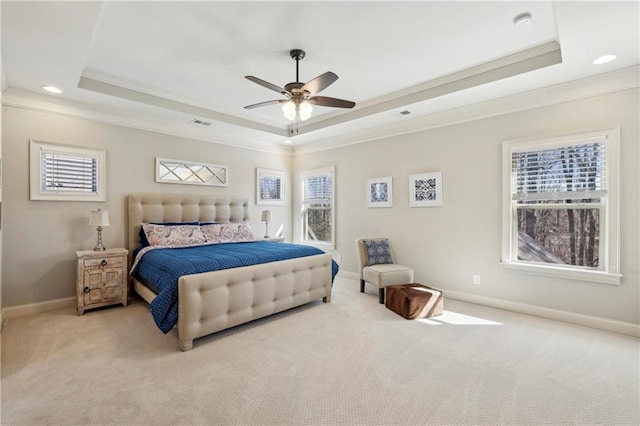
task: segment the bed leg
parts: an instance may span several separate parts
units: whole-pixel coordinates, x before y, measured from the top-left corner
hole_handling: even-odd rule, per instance
[[[180,340],[179,343],[180,350],[184,352],[191,350],[193,347],[193,340],[188,340],[184,341]]]
[[[322,299],[324,303],[330,303],[331,301],[331,297],[330,295],[328,296],[323,297],[323,299]]]

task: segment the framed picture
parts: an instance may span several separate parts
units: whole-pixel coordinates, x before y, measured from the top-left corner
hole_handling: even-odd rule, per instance
[[[426,207],[443,206],[442,172],[429,172],[431,173],[414,174],[409,176],[409,203],[410,207]]]
[[[168,159],[156,157],[156,168],[155,181],[158,183],[167,183],[196,185],[215,186],[228,186],[228,173],[227,166],[198,162]]]
[[[393,203],[392,176],[386,176],[388,177],[371,178],[366,181],[366,194],[368,207],[392,207]]]
[[[284,205],[284,189],[285,172],[283,171],[256,168],[256,205]]]

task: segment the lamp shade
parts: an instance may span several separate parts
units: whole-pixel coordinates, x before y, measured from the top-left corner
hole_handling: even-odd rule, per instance
[[[272,221],[271,220],[271,212],[268,210],[263,210],[262,212],[261,221],[266,222]]]
[[[108,211],[104,211],[100,209],[90,212],[90,216],[89,227],[101,227],[110,226],[109,220]]]
[[[304,121],[310,118],[313,110],[313,108],[311,104],[306,102],[302,102],[299,106],[299,115],[301,120]]]
[[[288,101],[282,105],[282,110],[286,118],[293,121],[295,119],[296,113],[296,106],[293,101]]]

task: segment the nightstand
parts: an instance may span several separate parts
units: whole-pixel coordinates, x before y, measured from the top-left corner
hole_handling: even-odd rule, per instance
[[[77,307],[78,315],[82,315],[85,310],[109,305],[122,303],[126,308],[127,304],[127,258],[128,250],[121,248],[115,248],[102,251],[85,250],[76,252],[77,258]]]

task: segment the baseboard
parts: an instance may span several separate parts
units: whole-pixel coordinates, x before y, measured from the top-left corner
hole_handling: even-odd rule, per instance
[[[619,321],[548,308],[500,299],[483,296],[447,289],[442,287],[438,287],[444,294],[447,298],[505,310],[539,317],[592,328],[636,337],[640,337],[640,324]],[[345,271],[340,271],[338,275],[343,278],[359,280],[359,274]]]
[[[359,280],[360,278],[358,274],[356,273],[344,271],[339,271],[337,275],[340,277],[350,279]]]
[[[70,297],[66,298],[61,298],[43,302],[7,307],[2,309],[2,318],[5,320],[11,318],[40,313],[48,311],[77,306],[76,305],[77,301],[77,297]]]
[[[591,316],[565,311],[547,308],[500,299],[476,295],[438,287],[443,293],[448,298],[495,308],[563,322],[631,336],[636,337],[640,337],[640,325],[626,322]]]

